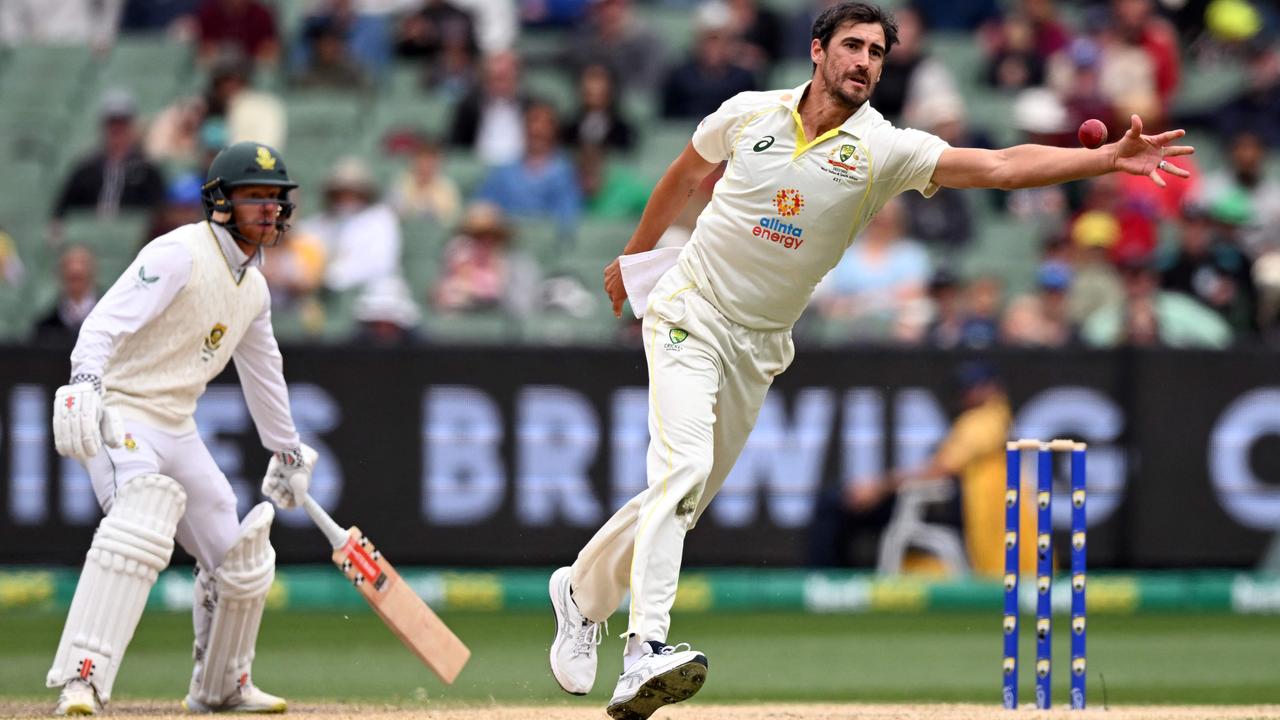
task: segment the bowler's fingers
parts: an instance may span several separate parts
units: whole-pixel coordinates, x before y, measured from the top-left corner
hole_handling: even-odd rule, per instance
[[[1163,164],[1163,171],[1171,175],[1182,178],[1186,178],[1190,177],[1190,172],[1171,163],[1165,162]]]
[[[1140,116],[1136,114],[1131,114],[1131,126],[1127,134],[1135,138],[1141,138],[1143,126]]]
[[[1161,146],[1166,145],[1186,135],[1185,130],[1181,129],[1176,129],[1151,136],[1146,136],[1154,143]]]
[[[1170,146],[1164,148],[1164,156],[1167,157],[1181,156],[1194,154],[1195,150],[1193,146]]]
[[[1153,182],[1159,187],[1163,188],[1167,186],[1166,182],[1160,175],[1158,170],[1153,170],[1149,175]]]
[[[624,300],[620,299],[616,299],[612,300],[613,312],[616,318],[621,318],[622,314],[622,308]]]

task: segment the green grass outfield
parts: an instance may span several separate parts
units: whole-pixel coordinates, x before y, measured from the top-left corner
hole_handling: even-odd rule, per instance
[[[998,614],[810,615],[795,613],[684,614],[674,616],[672,638],[691,642],[709,655],[711,674],[700,700],[724,702],[782,701],[923,702],[999,702],[1000,620]],[[559,690],[548,671],[546,653],[551,635],[551,613],[452,613],[444,617],[473,650],[473,659],[454,687],[445,687],[400,644],[370,611],[339,613],[268,612],[265,617],[255,665],[255,682],[296,702],[351,701],[414,705],[424,700],[511,703],[576,702]],[[1104,678],[1107,704],[1280,704],[1280,615],[1099,615],[1089,626],[1089,694],[1092,707],[1102,706]],[[116,700],[181,698],[190,672],[190,617],[183,613],[148,613],[130,647],[116,689]],[[0,615],[0,699],[52,698],[42,684],[61,629],[62,617],[44,613],[13,612]],[[600,675],[592,699],[607,702],[620,666],[622,614],[603,644]],[[1066,701],[1068,623],[1064,617],[1055,623],[1055,704]],[[1030,623],[1023,630],[1023,700],[1032,698]]]

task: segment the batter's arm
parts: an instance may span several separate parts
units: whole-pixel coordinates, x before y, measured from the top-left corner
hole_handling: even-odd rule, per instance
[[[668,168],[653,190],[637,227],[621,254],[628,255],[652,250],[660,238],[683,209],[697,187],[720,164],[704,159],[690,142]],[[619,260],[615,259],[604,271],[604,287],[612,303],[615,316],[620,317],[626,293],[622,280]]]
[[[1132,115],[1130,128],[1121,140],[1096,149],[1066,148],[1029,144],[997,150],[969,148],[947,148],[939,157],[932,178],[935,184],[955,188],[995,188],[1005,190],[1045,186],[1101,175],[1115,171],[1148,176],[1162,188],[1166,183],[1160,172],[1184,178],[1190,175],[1185,169],[1163,162],[1164,158],[1193,154],[1194,147],[1170,145],[1186,133],[1180,129],[1153,135],[1142,135],[1142,123],[1138,115]]]

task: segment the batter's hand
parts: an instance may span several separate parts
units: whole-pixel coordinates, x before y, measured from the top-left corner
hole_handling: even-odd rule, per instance
[[[97,454],[103,442],[112,447],[120,447],[123,440],[123,422],[117,411],[103,407],[100,381],[94,376],[77,376],[72,384],[62,386],[56,391],[53,410],[53,427],[56,452],[84,463]]]
[[[301,498],[308,493],[310,480],[318,455],[317,451],[302,443],[299,448],[273,453],[262,486],[262,492],[283,510],[297,507]]]
[[[1185,135],[1185,131],[1180,129],[1168,131],[1157,135],[1142,135],[1143,126],[1141,119],[1136,113],[1131,118],[1131,127],[1119,141],[1114,144],[1114,169],[1135,175],[1147,175],[1160,187],[1165,187],[1167,183],[1159,173],[1163,172],[1178,177],[1185,178],[1189,177],[1189,172],[1164,160],[1164,158],[1194,154],[1194,148],[1190,146],[1174,146],[1169,144]]]
[[[622,307],[627,298],[626,291],[624,286],[620,268],[620,257],[609,264],[604,270],[604,288],[612,304],[614,316],[620,318],[622,314]]]

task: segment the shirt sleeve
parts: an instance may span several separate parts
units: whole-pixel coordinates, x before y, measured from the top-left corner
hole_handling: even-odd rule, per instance
[[[271,325],[270,302],[269,298],[242,338],[233,355],[243,393],[263,446],[272,452],[298,448],[300,440],[292,418],[287,387],[283,373],[283,361]]]
[[[84,321],[71,356],[71,375],[86,374],[101,377],[118,341],[135,333],[165,310],[190,279],[193,260],[189,251],[179,240],[155,240],[143,248],[136,258],[96,305]]]
[[[695,130],[691,140],[696,151],[708,162],[718,163],[729,159],[733,152],[733,142],[749,117],[746,94],[742,93],[725,101],[718,110],[704,118]]]
[[[950,433],[943,441],[938,451],[937,458],[940,464],[945,467],[960,470],[994,446],[1002,442],[1004,427],[991,421],[991,416],[978,411],[969,411],[958,418]]]
[[[940,187],[931,181],[939,157],[949,144],[935,135],[914,129],[891,128],[884,163],[878,174],[889,184],[889,194],[885,199],[912,189],[930,198]]]

